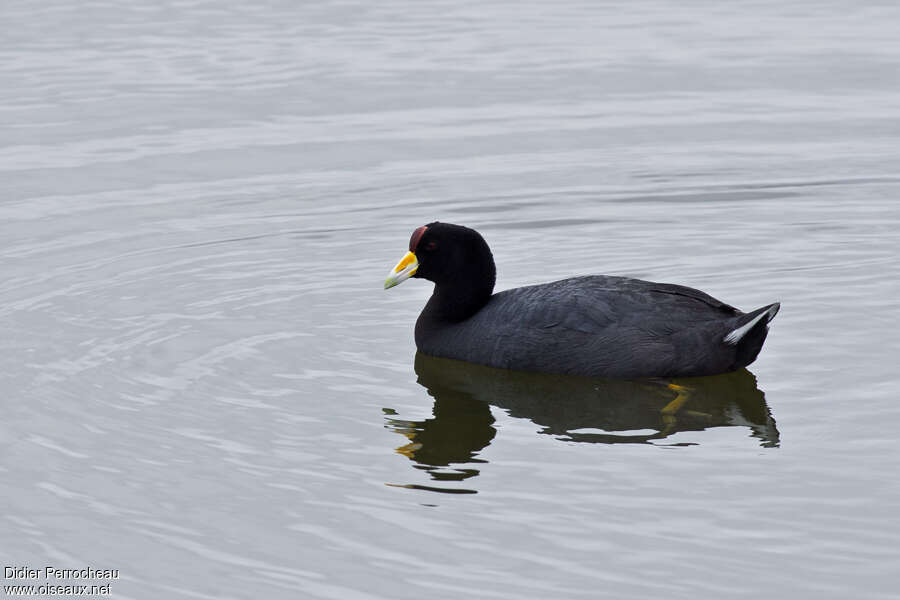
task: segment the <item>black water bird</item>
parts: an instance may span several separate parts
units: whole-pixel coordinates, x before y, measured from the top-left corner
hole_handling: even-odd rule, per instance
[[[496,271],[491,251],[482,236],[471,228],[436,221],[416,229],[411,236],[409,250],[387,277],[385,290],[413,276],[435,282],[434,291],[415,324],[415,339],[418,350],[426,355],[456,359],[483,365],[514,370],[604,377],[679,377],[709,375],[733,371],[754,362],[763,345],[770,322],[781,308],[778,302],[745,313],[698,290],[683,286],[614,276],[583,276],[493,293]]]

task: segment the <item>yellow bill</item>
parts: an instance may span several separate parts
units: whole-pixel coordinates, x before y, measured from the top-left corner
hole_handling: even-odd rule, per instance
[[[407,252],[390,273],[387,278],[384,285],[384,289],[388,289],[397,285],[414,275],[419,266],[418,260],[413,252]]]

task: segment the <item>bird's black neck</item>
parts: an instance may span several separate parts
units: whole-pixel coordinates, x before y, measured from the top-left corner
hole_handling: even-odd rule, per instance
[[[433,293],[422,314],[430,320],[453,323],[468,319],[482,308],[489,300],[492,294],[495,281],[495,269],[492,260],[478,268],[469,267],[465,273],[436,283]]]

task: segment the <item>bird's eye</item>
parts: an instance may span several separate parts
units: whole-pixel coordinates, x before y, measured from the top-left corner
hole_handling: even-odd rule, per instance
[[[437,246],[436,242],[432,241],[431,241],[426,244],[426,250],[435,250]]]

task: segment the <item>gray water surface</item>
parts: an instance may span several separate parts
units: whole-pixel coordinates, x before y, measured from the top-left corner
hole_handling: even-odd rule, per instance
[[[900,8],[892,2],[559,2],[88,2],[6,0],[0,6],[0,555],[2,566],[120,569],[112,598],[497,598],[896,598],[900,555],[897,367],[900,354]],[[745,310],[782,301],[764,351],[747,372],[683,382],[594,381],[492,371],[415,356],[412,328],[431,286],[417,279],[385,292],[381,286],[415,227],[436,219],[477,227],[493,247],[500,289],[593,272],[692,285]]]

